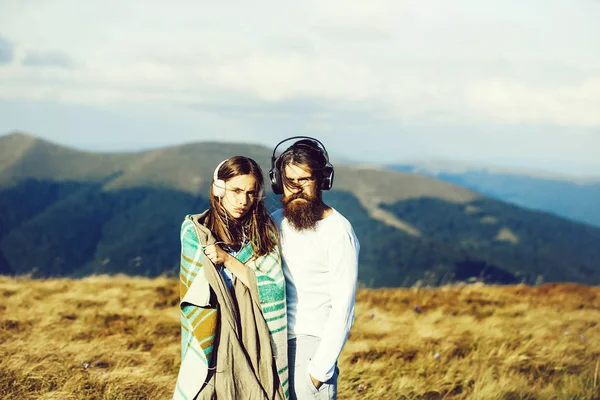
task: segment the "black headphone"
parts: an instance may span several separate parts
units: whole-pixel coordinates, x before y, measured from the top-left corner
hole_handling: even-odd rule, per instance
[[[324,145],[318,140],[312,137],[304,136],[295,136],[286,139],[278,143],[274,148],[271,160],[271,167],[269,174],[272,189],[275,194],[283,194],[283,185],[281,176],[281,172],[276,165],[278,160],[281,155],[279,157],[275,157],[276,149],[283,143],[295,139],[308,139],[313,142],[314,147],[320,151],[326,160],[326,163],[322,170],[321,184],[320,188],[323,190],[329,190],[333,187],[334,173],[334,169],[332,164],[330,163],[327,151]],[[299,144],[296,141],[288,150]],[[312,146],[309,144],[300,143],[300,145]]]

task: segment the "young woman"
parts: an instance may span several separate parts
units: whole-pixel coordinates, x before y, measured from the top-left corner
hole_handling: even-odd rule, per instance
[[[181,235],[180,301],[182,338],[182,361],[173,399],[286,399],[288,395],[287,341],[285,283],[282,271],[276,228],[265,206],[263,198],[263,174],[257,163],[249,158],[238,156],[222,161],[214,171],[210,194],[210,208],[202,214],[188,215],[182,224]]]

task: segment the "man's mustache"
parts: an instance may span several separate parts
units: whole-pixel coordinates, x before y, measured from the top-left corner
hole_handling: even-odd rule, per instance
[[[292,194],[284,199],[285,203],[286,204],[288,204],[292,201],[296,199],[304,199],[308,201],[311,201],[312,199],[304,194],[300,192],[301,193],[296,193]]]

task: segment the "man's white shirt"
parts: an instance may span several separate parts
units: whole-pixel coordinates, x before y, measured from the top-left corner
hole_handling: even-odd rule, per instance
[[[273,217],[279,229],[286,287],[288,322],[288,337],[292,338],[301,335],[317,336],[321,339],[318,347],[308,367],[308,372],[315,378],[323,382],[327,381],[334,373],[336,362],[347,339],[354,319],[354,310],[360,245],[349,221],[333,208],[332,213],[317,223],[315,229],[298,231],[293,228],[280,209],[273,213]]]

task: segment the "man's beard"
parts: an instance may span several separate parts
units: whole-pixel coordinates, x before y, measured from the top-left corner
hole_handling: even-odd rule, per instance
[[[298,231],[309,229],[310,230],[314,230],[318,221],[322,219],[324,207],[320,193],[315,196],[310,197],[300,192],[280,199],[283,206],[283,214],[290,223],[292,227]],[[293,201],[297,199],[304,199],[305,201],[299,200]]]

